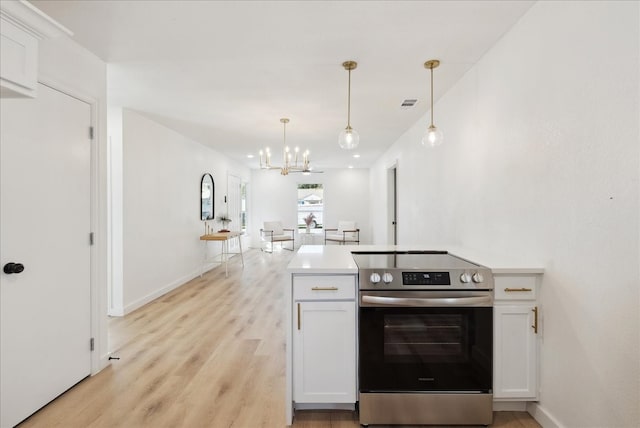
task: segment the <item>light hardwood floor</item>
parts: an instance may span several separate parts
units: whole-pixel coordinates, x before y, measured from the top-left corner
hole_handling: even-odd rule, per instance
[[[80,383],[21,424],[20,427],[155,427],[284,427],[285,363],[285,268],[294,253],[283,251],[268,254],[252,249],[245,253],[245,269],[235,257],[229,262],[229,277],[225,278],[223,266],[216,268],[124,317],[110,320],[110,350],[121,360],[113,360],[110,367]],[[297,412],[294,427],[358,427],[357,416],[352,412],[308,412]],[[492,427],[540,427],[528,414],[516,412],[498,412]]]

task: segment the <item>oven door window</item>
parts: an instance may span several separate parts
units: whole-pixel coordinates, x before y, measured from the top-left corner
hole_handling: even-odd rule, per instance
[[[359,328],[360,390],[369,392],[382,391],[490,391],[492,383],[492,307],[426,308],[381,308],[361,307]]]

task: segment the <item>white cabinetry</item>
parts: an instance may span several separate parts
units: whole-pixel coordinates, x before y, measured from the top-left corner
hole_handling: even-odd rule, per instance
[[[12,0],[3,0],[0,4],[0,96],[5,97],[36,97],[38,78],[38,41],[46,37],[55,37],[65,34],[71,35],[72,33],[36,8],[27,2]]]
[[[293,275],[293,399],[294,403],[356,403],[356,310],[355,299],[356,275]]]
[[[534,401],[538,399],[538,357],[539,307],[537,301],[537,295],[541,276],[537,274],[495,274],[494,339],[494,400],[515,401]]]
[[[9,21],[5,20],[4,15],[0,20],[0,85],[3,96],[13,94],[34,97],[36,92],[37,84],[37,68],[38,40],[32,35],[21,29]]]

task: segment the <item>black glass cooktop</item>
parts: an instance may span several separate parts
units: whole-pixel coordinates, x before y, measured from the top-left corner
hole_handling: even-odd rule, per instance
[[[470,269],[483,267],[458,257],[445,251],[429,251],[391,252],[353,252],[353,257],[359,269],[423,269],[443,271],[455,269]]]

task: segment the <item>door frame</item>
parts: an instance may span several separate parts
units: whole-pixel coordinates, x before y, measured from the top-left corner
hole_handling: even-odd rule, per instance
[[[387,201],[386,205],[387,209],[385,223],[386,221],[386,243],[392,245],[397,245],[398,236],[397,219],[398,215],[397,196],[398,185],[397,187],[398,175],[398,160],[396,159],[393,163],[386,168],[386,175]]]
[[[106,280],[107,264],[107,249],[111,246],[108,237],[106,223],[106,166],[104,148],[104,137],[100,119],[103,115],[101,107],[105,102],[67,85],[55,79],[45,75],[38,78],[38,83],[90,105],[90,125],[93,129],[93,137],[91,141],[90,168],[90,227],[93,234],[93,243],[90,247],[90,302],[91,336],[94,340],[94,347],[91,356],[91,375],[94,375],[110,364],[108,357],[107,310],[107,284]]]
[[[231,171],[227,171],[226,196],[225,200],[226,206],[226,214],[231,217],[230,208],[233,204],[238,210],[237,217],[232,217],[232,221],[234,220],[238,223],[237,230],[241,232],[240,220],[241,210],[241,196],[242,176]],[[229,246],[227,249],[233,252],[239,251],[237,241],[232,240],[227,243]],[[231,191],[231,186],[235,184],[236,181],[239,186],[237,196],[239,200],[235,200],[231,196],[236,194],[236,193]],[[230,229],[235,230],[236,225],[231,225]],[[239,239],[242,239],[242,235]]]

